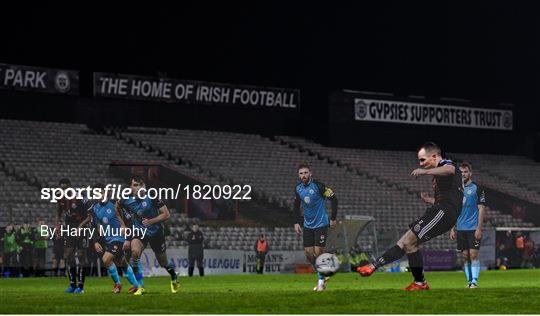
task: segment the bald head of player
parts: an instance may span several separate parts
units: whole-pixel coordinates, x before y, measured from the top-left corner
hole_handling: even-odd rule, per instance
[[[426,142],[419,148],[418,153],[418,158],[420,166],[426,169],[429,169],[437,167],[439,163],[442,159],[441,151],[440,147],[436,144],[432,142]]]

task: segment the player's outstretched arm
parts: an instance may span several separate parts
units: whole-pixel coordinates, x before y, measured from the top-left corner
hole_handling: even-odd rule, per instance
[[[455,173],[455,166],[453,165],[445,165],[443,166],[425,170],[428,172],[425,174],[429,175],[438,176],[445,176],[454,175]]]
[[[411,172],[411,176],[417,177],[423,175],[444,176],[454,175],[455,173],[455,166],[451,165],[445,165],[443,166],[430,169],[426,169],[420,168],[416,169]]]

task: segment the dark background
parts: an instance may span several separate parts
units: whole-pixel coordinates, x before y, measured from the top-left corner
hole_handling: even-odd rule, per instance
[[[538,108],[539,35],[538,8],[534,3],[514,2],[372,2],[343,1],[320,4],[309,2],[234,3],[182,2],[174,6],[161,3],[141,4],[127,3],[115,5],[96,3],[75,8],[35,5],[6,9],[0,22],[1,37],[0,62],[80,70],[81,98],[73,98],[1,92],[1,117],[85,122],[109,125],[143,125],[233,130],[266,134],[285,134],[300,135],[330,144],[375,147],[392,139],[398,144],[402,142],[396,135],[375,137],[372,142],[356,142],[371,126],[354,125],[359,130],[337,131],[333,126],[328,99],[329,92],[342,89],[390,92],[400,99],[409,95],[422,95],[432,100],[448,97],[467,99],[477,106],[500,107],[501,102],[514,111],[515,132],[458,131],[447,128],[420,128],[390,124],[379,126],[384,131],[407,130],[406,138],[417,137],[420,142],[427,138],[442,139],[453,150],[475,150],[459,146],[461,135],[473,135],[473,142],[491,137],[508,138],[508,143],[520,143],[510,148],[492,143],[476,150],[534,155],[534,146],[540,144],[537,123],[540,112]],[[136,101],[97,100],[92,97],[91,77],[93,71],[114,72],[177,78],[302,89],[301,112],[239,109],[216,109],[165,104],[154,105]],[[406,149],[413,145],[406,142]]]

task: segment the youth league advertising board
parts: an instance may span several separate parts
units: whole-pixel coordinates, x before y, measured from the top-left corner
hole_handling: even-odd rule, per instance
[[[300,105],[300,91],[296,89],[291,89],[227,84],[166,78],[156,78],[121,74],[99,73],[94,73],[94,96],[141,100],[146,101],[157,101],[173,103],[180,103],[224,106],[237,106],[253,108],[279,108],[293,110],[298,110]]]
[[[204,256],[203,265],[205,269],[205,274],[238,274],[243,273],[244,255],[244,251],[220,250],[204,250]],[[141,258],[141,262],[143,266],[143,270],[144,275],[154,276],[155,275],[168,275],[165,269],[160,266],[153,251],[147,248],[142,254]],[[182,275],[187,275],[188,263],[188,252],[187,248],[173,248],[167,250],[168,261],[172,262],[177,271]]]
[[[3,64],[0,63],[0,89],[30,92],[40,92],[56,94],[79,95],[79,75],[77,71],[17,65]]]
[[[256,273],[256,256],[254,251],[205,249],[203,263],[205,274],[229,274]],[[267,255],[264,269],[265,273],[269,274],[290,273],[294,272],[295,263],[305,263],[305,256],[303,251],[270,251]],[[172,262],[177,272],[181,275],[187,275],[188,267],[188,252],[187,248],[172,248],[167,250],[168,261]],[[160,266],[152,250],[146,248],[141,257],[141,262],[143,266],[143,274],[149,276],[164,275],[168,275],[165,269]]]
[[[355,120],[360,121],[370,121],[394,123],[458,127],[488,129],[501,130],[513,130],[513,114],[511,110],[477,108],[458,106],[429,104],[382,100],[359,98],[354,98],[355,114]]]

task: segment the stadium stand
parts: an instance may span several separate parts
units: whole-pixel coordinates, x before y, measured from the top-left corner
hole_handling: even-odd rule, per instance
[[[448,156],[456,160],[472,162],[475,172],[475,178],[479,183],[536,204],[540,204],[540,186],[538,182],[540,175],[540,165],[529,159],[519,156],[504,156],[485,154],[448,153]],[[417,167],[415,152],[339,148],[327,147],[304,139],[284,136],[277,137],[286,144],[295,146],[341,162],[364,172],[368,173],[383,167],[391,172],[381,173],[380,177],[397,185],[402,185],[412,190],[419,191],[429,191],[431,187],[430,183],[412,179],[406,171]]]
[[[408,173],[416,167],[415,152],[335,148],[327,147],[302,139],[284,136],[270,139],[258,135],[221,132],[133,127],[119,131],[109,130],[105,133],[97,133],[83,125],[76,124],[6,120],[0,120],[0,160],[4,166],[0,173],[0,214],[4,225],[9,221],[19,222],[40,217],[49,222],[53,219],[55,205],[39,199],[39,188],[44,186],[55,187],[60,178],[70,178],[74,186],[83,187],[98,182],[119,184],[125,181],[110,174],[109,167],[112,161],[121,160],[137,163],[159,163],[172,165],[181,172],[209,184],[250,184],[257,196],[282,207],[292,208],[293,189],[296,179],[296,168],[299,162],[306,161],[310,163],[316,178],[334,188],[340,202],[340,213],[344,215],[370,215],[376,217],[376,227],[383,245],[385,237],[390,241],[406,229],[406,224],[423,213],[426,206],[416,195],[421,191],[431,191],[431,185],[428,178],[413,180]],[[455,154],[463,159],[482,162],[482,166],[476,166],[478,181],[532,202],[539,201],[538,188],[534,178],[540,167],[522,157],[506,156]],[[289,227],[229,227],[203,226],[207,248],[243,250],[251,250],[260,233],[265,231],[273,249],[302,250],[301,241]],[[174,209],[169,225],[168,242],[174,246],[185,246],[189,218]],[[495,210],[488,209],[486,226],[525,227],[534,225]],[[453,249],[454,245],[446,236],[442,236],[425,245],[434,249]],[[359,241],[364,249],[371,250],[374,244],[373,235],[363,235]]]
[[[165,135],[124,133],[127,136],[147,144],[153,144],[166,151],[185,160],[198,162],[203,168],[217,172],[234,183],[252,183],[255,188],[264,192],[270,192],[269,200],[291,207],[291,174],[299,161],[310,161],[316,177],[334,187],[340,199],[340,209],[346,214],[374,215],[378,220],[377,229],[383,232],[407,229],[405,223],[422,214],[425,206],[415,194],[421,191],[430,191],[431,185],[428,179],[416,180],[410,178],[409,171],[417,167],[415,153],[395,151],[357,150],[330,148],[334,153],[345,152],[351,160],[355,158],[356,164],[348,165],[330,154],[321,153],[322,145],[304,148],[282,138],[274,140],[255,135],[219,132],[180,130],[168,130]],[[488,225],[507,225],[511,227],[525,227],[533,225],[497,211],[488,209]],[[430,243],[429,248],[452,248],[452,243],[444,235]],[[216,151],[221,152],[219,160],[213,159]],[[369,169],[355,169],[357,165],[369,166]]]
[[[11,210],[15,217],[11,218],[14,222],[26,217],[30,217],[34,214],[40,214],[45,210],[49,210],[43,219],[52,221],[55,205],[39,199],[39,187],[56,187],[60,178],[69,178],[74,187],[85,187],[99,182],[103,183],[120,184],[126,182],[109,174],[109,164],[115,160],[125,160],[133,163],[168,162],[165,158],[119,141],[109,136],[95,133],[83,125],[76,124],[7,120],[0,120],[0,160],[4,165],[4,172],[0,174],[1,188],[4,193],[0,201],[3,209]],[[212,184],[211,179],[191,168],[180,165],[174,167]],[[27,181],[15,180],[14,176],[7,176],[6,172],[27,179]],[[10,218],[3,216],[4,222]]]

